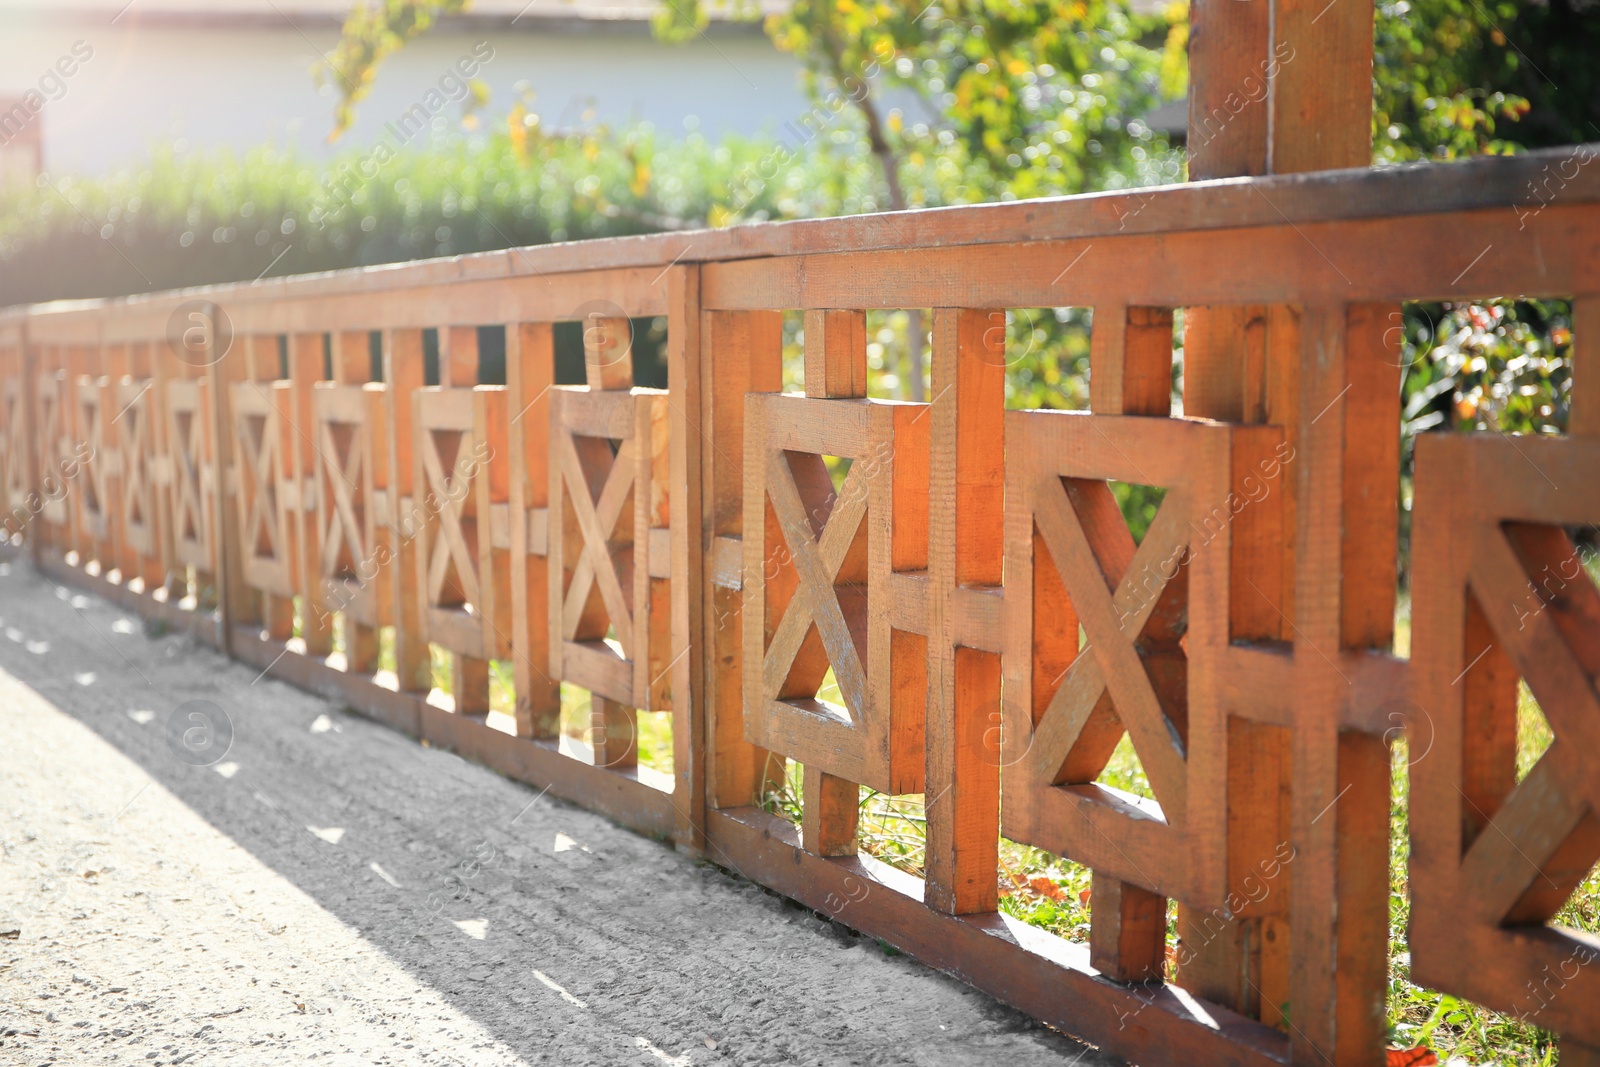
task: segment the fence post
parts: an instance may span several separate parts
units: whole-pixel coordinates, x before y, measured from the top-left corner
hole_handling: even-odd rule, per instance
[[[233,625],[250,617],[249,588],[244,580],[243,555],[236,509],[230,499],[238,490],[234,475],[233,452],[234,415],[232,409],[231,383],[243,377],[236,364],[224,369],[226,354],[215,352],[217,307],[209,304],[205,312],[212,327],[206,331],[204,364],[213,417],[211,429],[214,482],[209,504],[214,510],[213,521],[220,646],[226,654],[233,656]]]
[[[710,370],[703,364],[708,355],[701,343],[700,267],[692,264],[668,269],[668,318],[667,359],[670,439],[669,448],[670,550],[672,579],[669,659],[678,843],[696,853],[704,852],[707,791],[707,712],[703,691],[705,622],[705,606],[701,595],[705,574],[705,550],[701,443],[705,432],[702,421],[702,379]]]

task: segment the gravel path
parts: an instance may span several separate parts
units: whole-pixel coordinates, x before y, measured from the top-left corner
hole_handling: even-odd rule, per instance
[[[265,677],[183,636],[147,634],[138,619],[102,600],[62,590],[19,561],[0,565],[0,998],[0,1064],[604,1064],[1090,1065],[1115,1063],[961,985],[739,878]],[[222,708],[235,735],[224,759],[191,767],[167,736],[175,708],[197,698]]]

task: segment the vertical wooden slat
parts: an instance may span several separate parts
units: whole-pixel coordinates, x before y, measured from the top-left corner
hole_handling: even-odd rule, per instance
[[[1345,390],[1333,411],[1320,408],[1313,420],[1343,418],[1343,496],[1338,528],[1341,532],[1339,606],[1340,650],[1389,650],[1392,644],[1396,596],[1400,457],[1400,356],[1397,332],[1388,328],[1400,311],[1393,305],[1352,305],[1345,316]],[[1335,814],[1337,858],[1334,908],[1337,922],[1335,1061],[1341,1065],[1377,1062],[1384,1044],[1388,922],[1389,751],[1385,738],[1353,730],[1340,733],[1337,750],[1339,801]]]
[[[346,330],[335,334],[332,339],[331,363],[334,381],[344,385],[358,385],[368,381],[371,373],[370,344],[368,331],[362,330]],[[344,640],[347,669],[359,673],[373,673],[377,668],[379,652],[378,629],[355,618],[353,613],[346,609],[340,619]],[[344,475],[337,466],[337,457],[329,457],[325,477],[340,478]],[[318,507],[330,498],[321,491],[321,476],[314,480],[318,487]],[[365,492],[364,486],[348,486],[353,498]],[[327,528],[329,516],[318,514],[319,527]],[[367,545],[368,552],[376,552],[378,544]],[[370,424],[365,428],[370,436],[374,428]],[[385,447],[381,442],[372,446],[378,450]],[[366,507],[371,508],[374,502],[367,500]],[[365,561],[355,560],[358,567]]]
[[[627,318],[608,318],[595,315],[583,323],[583,337],[586,379],[589,388],[595,390],[624,390],[632,387],[634,380],[632,343],[633,339],[631,323]]]
[[[1277,174],[1366,166],[1371,162],[1372,79],[1374,7],[1371,3],[1329,3],[1325,0],[1273,0],[1273,56],[1277,64],[1272,84],[1269,172]],[[1262,7],[1258,4],[1234,4],[1238,7]]]
[[[120,436],[120,418],[130,417],[123,413],[118,388],[121,379],[130,374],[132,365],[128,344],[112,344],[101,347],[97,353],[102,384],[100,391],[104,455],[108,459],[114,457],[115,461],[106,478],[108,499],[102,501],[111,556],[107,566],[113,565],[119,570],[121,582],[125,587],[138,570],[138,558],[129,542],[128,531],[125,526],[123,504],[129,481],[127,467],[130,458],[122,452]]]
[[[345,330],[334,335],[331,357],[333,381],[343,384],[360,384],[369,381],[371,369],[369,333],[364,330]]]
[[[18,398],[19,411],[27,426],[23,435],[24,455],[12,458],[12,462],[21,462],[27,474],[25,482],[30,503],[34,500],[33,494],[40,494],[40,506],[30,519],[26,533],[26,550],[35,567],[40,563],[42,546],[45,539],[43,517],[41,471],[41,454],[44,443],[41,439],[37,408],[39,369],[39,357],[37,349],[29,334],[28,324],[24,322],[19,329],[19,350],[21,382],[21,393]]]
[[[1578,296],[1573,302],[1573,386],[1566,430],[1571,437],[1586,438],[1600,437],[1600,296]],[[1560,1046],[1563,1067],[1600,1067],[1600,1049],[1563,1036]],[[1475,750],[1499,749],[1515,754],[1515,692],[1506,703],[1512,707],[1509,740],[1472,745]],[[1466,728],[1469,733],[1477,727],[1471,717],[1475,702],[1469,687]],[[1472,790],[1470,769],[1462,789]],[[1479,661],[1468,677],[1481,666]],[[1493,652],[1484,658],[1491,659]]]
[[[866,396],[865,312],[852,310],[813,310],[805,312],[805,394],[811,398],[853,398]],[[804,768],[803,791],[802,842],[807,851],[824,856],[854,855],[857,847],[859,785],[809,765]]]
[[[261,596],[249,587],[243,574],[244,553],[236,503],[232,498],[240,491],[234,469],[235,419],[232,397],[233,383],[245,380],[255,356],[255,346],[263,339],[249,337],[241,353],[218,359],[209,349],[204,362],[212,421],[209,431],[214,483],[205,505],[212,510],[218,603],[221,610],[223,650],[232,653],[233,625],[258,624],[264,622]],[[208,346],[215,343],[215,329],[207,331]]]
[[[1387,423],[1393,411],[1382,397],[1334,410],[1359,389],[1366,393],[1385,377],[1381,310],[1308,307],[1302,321],[1301,412],[1317,412],[1301,427],[1295,610],[1297,715],[1293,754],[1294,797],[1292,831],[1296,857],[1293,886],[1291,1001],[1295,1007],[1291,1042],[1296,1062],[1373,1063],[1382,1056],[1388,820],[1387,749],[1382,737],[1340,731],[1340,717],[1352,697],[1350,681],[1331,659],[1354,642],[1386,644],[1390,634],[1382,612],[1393,610],[1393,535],[1384,540],[1379,512],[1392,507],[1397,473]],[[1345,571],[1352,552],[1375,554],[1380,559]],[[1351,489],[1352,478],[1374,482],[1370,495]],[[1380,534],[1356,532],[1363,523],[1378,527]]]
[[[636,713],[635,709],[593,693],[591,697],[589,738],[592,748],[595,766],[617,769],[633,768],[638,764]]]
[[[865,397],[867,392],[866,314],[858,310],[808,310],[805,314],[805,333],[804,350],[806,395],[816,397]]]
[[[166,351],[162,342],[147,342],[139,346],[137,373],[148,382],[148,391],[144,394],[146,443],[145,452],[147,458],[145,499],[148,509],[145,520],[149,527],[151,553],[143,562],[147,597],[160,587],[170,602],[180,598],[172,596],[173,544],[168,502],[170,483],[157,478],[157,465],[170,469],[170,449],[167,443]]]
[[[321,459],[314,440],[315,427],[311,404],[313,384],[322,379],[326,361],[326,339],[322,333],[298,333],[291,336],[288,356],[291,385],[289,409],[281,413],[291,429],[287,480],[294,484],[294,498],[300,501],[300,510],[293,520],[299,565],[291,579],[299,590],[301,635],[308,655],[325,656],[332,651],[332,618],[327,607],[320,580],[320,532],[312,488]]]
[[[395,616],[394,654],[400,691],[427,693],[432,686],[431,663],[421,604],[422,588],[418,580],[419,537],[423,520],[421,495],[414,483],[414,428],[412,396],[423,384],[423,342],[421,330],[402,329],[383,332],[383,377],[388,386],[384,399],[388,436],[391,507],[391,535],[396,546],[395,558],[389,569]]]
[[[520,323],[506,327],[506,368],[509,404],[512,413],[508,429],[511,458],[510,507],[512,518],[510,571],[512,589],[515,707],[518,737],[554,739],[560,734],[560,685],[547,673],[551,635],[548,605],[550,572],[544,548],[532,555],[527,541],[532,511],[549,509],[549,390],[553,382],[554,363],[553,332],[549,323]]]
[[[489,710],[489,661],[452,652],[452,693],[455,713],[463,715],[486,716]]]
[[[1573,301],[1572,322],[1572,350],[1573,368],[1569,401],[1568,434],[1574,437],[1600,437],[1600,296],[1580,295]]]
[[[778,312],[703,312],[699,340],[703,431],[699,436],[701,478],[706,490],[701,502],[702,536],[698,544],[703,555],[713,555],[718,538],[739,538],[743,530],[743,494],[745,454],[745,393],[781,391],[782,321]],[[704,705],[708,722],[699,741],[704,750],[706,804],[713,809],[755,804],[764,792],[781,782],[784,760],[744,739],[741,670],[743,659],[742,592],[717,583],[714,578],[704,582],[704,616],[701,629],[705,650]],[[762,574],[746,572],[741,581],[761,581]]]
[[[859,788],[856,783],[829,774],[812,765],[804,767],[802,795],[803,799],[802,842],[806,851],[822,856],[851,856],[856,853],[859,809]]]
[[[998,655],[957,646],[952,614],[958,586],[998,586],[1003,552],[1005,335],[1003,311],[935,308],[932,346],[928,579],[928,685],[926,732],[927,860],[926,903],[951,915],[987,911],[997,906],[999,764],[969,740],[983,733],[990,710],[999,706],[1000,664]]]
[[[1123,982],[1151,982],[1161,979],[1165,960],[1166,934],[1166,900],[1162,896],[1095,871],[1091,881],[1092,921],[1090,939],[1090,963],[1110,979]]]
[[[441,387],[471,388],[479,383],[479,354],[477,328],[470,326],[440,327],[437,332],[439,351],[438,364]]]
[[[480,578],[480,603],[475,607],[481,613],[485,677],[473,711],[487,714],[490,709],[489,660],[503,658],[510,653],[513,627],[511,591],[509,587],[509,541],[498,545],[492,533],[485,535],[494,525],[493,514],[502,509],[509,515],[510,479],[508,410],[505,386],[483,386],[474,391],[473,421],[480,440],[485,447],[486,459],[478,465],[474,482],[480,527],[477,562]]]
[[[1184,368],[1183,401],[1185,414],[1232,422],[1245,421],[1245,399],[1253,384],[1247,374],[1248,352],[1246,327],[1251,309],[1237,305],[1193,307],[1186,309],[1184,321]]]
[[[1190,9],[1189,46],[1190,82],[1188,129],[1186,149],[1190,180],[1243,175],[1257,175],[1267,173],[1268,83],[1271,44],[1269,3],[1240,3],[1235,0],[1194,0]]]
[[[1392,643],[1398,572],[1397,554],[1399,513],[1401,355],[1397,332],[1389,327],[1399,321],[1400,307],[1393,305],[1364,304],[1351,306],[1347,318],[1346,390],[1335,409],[1312,417],[1342,417],[1345,422],[1346,473],[1343,504],[1345,521],[1341,560],[1345,590],[1341,604],[1341,635],[1344,648],[1388,649]]]
[[[1098,414],[1163,415],[1170,413],[1173,322],[1171,309],[1139,307],[1111,304],[1097,308],[1091,336],[1091,408]]]
[[[1339,714],[1349,686],[1333,661],[1340,646],[1340,585],[1344,420],[1338,417],[1316,419],[1302,427],[1298,472],[1300,519],[1296,535],[1295,654],[1296,721],[1293,742],[1293,801],[1292,844],[1296,851],[1291,891],[1294,960],[1290,983],[1294,1024],[1290,1045],[1296,1065],[1333,1060],[1338,1009],[1335,980],[1339,778]],[[1336,402],[1346,383],[1343,307],[1321,305],[1305,308],[1301,324],[1301,410],[1320,412]]]
[[[1171,413],[1171,391],[1173,320],[1171,309],[1112,305],[1097,307],[1091,339],[1091,409],[1098,415],[1165,415]],[[1091,912],[1091,955],[1093,966],[1118,981],[1139,982],[1161,979],[1165,956],[1166,900],[1161,895],[1095,872]],[[1077,622],[1041,539],[1035,537],[1033,584],[1035,594],[1056,608],[1048,613],[1051,624],[1069,628],[1034,634],[1038,656],[1032,688],[1034,722],[1042,716],[1057,681],[1078,650]]]
[[[698,646],[708,636],[706,603],[713,591],[706,581],[707,527],[703,497],[703,443],[709,440],[703,418],[703,378],[711,372],[701,340],[700,267],[684,266],[668,271],[668,322],[667,355],[670,435],[669,440],[670,553],[671,560],[669,668],[672,699],[673,760],[679,844],[696,852],[704,850],[709,715],[705,703],[705,662]]]

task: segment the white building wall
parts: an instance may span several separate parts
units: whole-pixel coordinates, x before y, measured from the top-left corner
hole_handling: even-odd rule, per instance
[[[327,144],[335,98],[331,88],[317,89],[309,72],[320,51],[333,47],[338,31],[323,21],[312,25],[191,26],[141,23],[136,5],[116,21],[0,10],[0,99],[34,92],[41,105],[30,121],[42,123],[45,170],[102,172],[139,157],[159,142],[189,150],[228,145],[242,151],[268,142],[317,159],[334,150],[371,144],[394,122],[486,41],[494,55],[476,75],[492,88],[484,118],[497,122],[518,97],[512,86],[526,81],[536,94],[535,106],[547,128],[647,120],[668,136],[680,136],[691,119],[710,137],[726,133],[781,132],[783,124],[807,110],[794,57],[778,52],[754,26],[677,46],[658,43],[637,23],[534,32],[487,23],[481,31],[439,31],[420,38],[384,64],[352,130],[334,147]],[[449,104],[436,128],[458,130],[459,104]]]

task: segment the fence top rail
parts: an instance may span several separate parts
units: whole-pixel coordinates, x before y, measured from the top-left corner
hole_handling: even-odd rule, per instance
[[[188,300],[226,301],[231,308],[587,272],[766,258],[1190,232],[1504,209],[1522,216],[1551,205],[1600,202],[1600,168],[1585,166],[1600,156],[1600,141],[1504,157],[1486,157],[1445,165],[1430,163],[1249,178],[1234,178],[1062,197],[828,218],[745,224],[729,228],[583,240],[360,268],[103,299],[69,300],[0,310],[0,324],[19,316],[56,327],[44,333],[76,339],[90,322],[126,315],[152,323]]]

